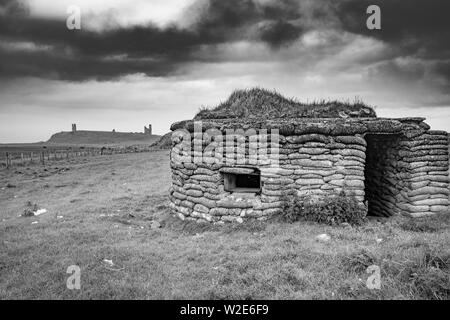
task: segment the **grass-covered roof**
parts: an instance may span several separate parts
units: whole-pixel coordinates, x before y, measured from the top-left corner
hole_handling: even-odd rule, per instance
[[[257,88],[234,91],[226,101],[213,108],[203,109],[197,113],[194,120],[207,119],[253,118],[263,118],[267,119],[282,118],[361,118],[376,117],[375,111],[370,107],[360,101],[355,101],[354,103],[337,101],[320,101],[309,103],[301,103],[293,99],[289,99],[284,97],[275,91]]]

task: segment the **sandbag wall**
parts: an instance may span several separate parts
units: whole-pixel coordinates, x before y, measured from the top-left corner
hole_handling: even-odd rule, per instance
[[[399,203],[399,207],[403,210],[403,212],[415,217],[433,214],[439,212],[449,212],[449,196],[450,192],[449,183],[449,163],[448,136],[445,131],[429,131],[414,138],[404,140],[400,142],[402,159],[404,164],[409,168],[410,176],[406,179],[407,187],[402,193],[404,199],[406,199],[406,203]]]
[[[402,135],[395,136],[378,134],[365,136],[368,144],[365,177],[366,175],[366,196],[369,206],[368,215],[389,216],[396,214],[403,214],[416,217],[449,210],[449,179],[448,175],[449,163],[447,139],[447,133],[442,131],[429,131],[423,134],[413,137]]]
[[[403,155],[401,149],[402,135],[367,134],[365,138],[367,142],[367,155],[365,172],[366,190],[366,199],[368,202],[368,214],[375,216],[391,216],[401,211],[399,203],[407,203],[407,199],[403,195],[402,191],[406,190],[410,173],[409,165],[403,161]]]
[[[219,163],[208,164],[209,156],[196,163],[192,157],[181,161],[179,157],[183,148],[181,140],[175,139],[171,154],[171,162],[173,186],[170,192],[171,206],[174,212],[182,219],[203,220],[217,222],[243,221],[247,219],[256,219],[263,220],[279,211],[282,204],[281,197],[286,194],[307,195],[322,197],[344,191],[349,195],[353,195],[364,205],[364,176],[366,141],[361,135],[343,136],[331,136],[313,133],[285,136],[279,135],[276,141],[271,141],[270,136],[247,137],[243,139],[237,139],[233,147],[223,148],[223,152],[213,154]],[[247,194],[225,191],[223,176],[220,171],[225,167],[253,166],[261,171],[261,192],[256,194]],[[202,155],[211,140],[202,138],[199,133],[191,134],[192,141],[198,142],[192,144],[192,155]],[[260,146],[256,164],[249,142],[257,140],[263,141]],[[242,155],[246,155],[243,162]],[[266,156],[264,150],[268,151]]]
[[[422,118],[318,119],[271,119],[249,118],[245,119],[214,119],[198,122],[191,120],[180,121],[171,126],[173,142],[171,163],[173,178],[173,185],[170,195],[172,209],[183,219],[214,221],[242,221],[249,218],[263,219],[280,211],[282,196],[286,194],[307,195],[322,197],[344,191],[355,196],[362,205],[368,201],[371,214],[379,215],[408,214],[415,217],[448,209],[449,196],[448,161],[448,138],[446,132],[432,131]],[[251,166],[260,173],[261,191],[253,193],[226,192],[224,186],[224,170]],[[258,132],[236,139],[232,146],[226,145],[218,152],[204,157],[206,150],[211,147],[211,142],[217,143],[213,135],[205,134],[211,130],[225,136],[228,130],[249,130],[253,127]],[[185,132],[185,140],[189,140],[188,158],[181,162],[178,156],[183,148],[183,139],[174,138],[175,132]],[[281,134],[274,140],[266,135],[273,129]],[[255,141],[255,134],[262,143],[255,147],[248,144]],[[194,156],[201,156],[200,161],[195,161]]]
[[[330,136],[319,134],[305,134],[303,135],[294,135],[283,138],[284,143],[280,151],[280,161],[281,171],[290,178],[290,183],[284,179],[279,181],[281,185],[300,196],[307,195],[325,196],[332,194],[338,194],[342,191],[354,196],[363,203],[364,197],[364,174],[366,143],[360,135],[350,136]],[[272,181],[268,180],[263,191],[271,195],[270,189]],[[278,177],[274,176],[272,180],[277,182]]]
[[[226,167],[253,166],[261,170],[261,179],[271,177],[269,169],[277,166],[280,145],[278,140],[273,142],[266,133],[236,138],[232,147],[224,141],[215,145],[216,149],[211,147],[214,143],[214,138],[205,133],[191,133],[190,137],[173,137],[173,146],[171,152],[172,186],[170,192],[171,208],[181,219],[196,220],[203,220],[211,222],[241,222],[249,218],[264,220],[280,206],[281,202],[274,202],[275,197],[259,194],[243,194],[224,191],[224,178],[219,169]],[[191,156],[186,157],[186,144],[183,146],[183,139],[191,139]],[[260,141],[258,150],[248,143],[251,141]],[[271,151],[276,149],[276,153],[272,158]]]

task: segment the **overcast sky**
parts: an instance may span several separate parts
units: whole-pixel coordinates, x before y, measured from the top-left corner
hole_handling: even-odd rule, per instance
[[[450,129],[450,0],[339,0],[89,0],[0,0],[0,142],[31,142],[47,140],[53,132],[69,131],[73,122],[81,129],[129,131],[139,132],[150,122],[156,134],[167,133],[172,122],[192,118],[201,106],[213,106],[226,99],[233,89],[258,86],[276,90],[285,95],[303,101],[327,98],[353,100],[356,96],[375,107],[379,117],[424,116],[434,129]],[[381,7],[382,30],[367,30],[366,25],[366,9],[372,3]],[[77,4],[81,10],[81,30],[67,30],[67,7]]]

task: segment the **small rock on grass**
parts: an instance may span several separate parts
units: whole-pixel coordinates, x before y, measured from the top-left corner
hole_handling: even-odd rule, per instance
[[[114,266],[114,264],[112,260],[113,259],[103,259],[103,262],[108,265],[110,266]]]
[[[151,224],[151,229],[156,229],[161,228],[161,224],[157,221],[152,221]]]
[[[48,211],[45,209],[39,209],[35,211],[34,214],[36,216],[46,213]]]
[[[331,238],[329,235],[325,234],[321,234],[317,236],[316,235],[316,240],[320,242],[327,242],[332,239]]]

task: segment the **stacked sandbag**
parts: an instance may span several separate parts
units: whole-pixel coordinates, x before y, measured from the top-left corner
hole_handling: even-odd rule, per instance
[[[407,184],[407,179],[409,176],[407,164],[403,161],[400,149],[400,144],[403,138],[399,135],[367,135],[366,139],[368,143],[367,154],[366,169],[365,173],[366,179],[366,197],[368,201],[370,215],[379,216],[391,216],[401,212],[398,204],[405,201],[402,194],[402,190],[404,190]]]
[[[213,217],[209,214],[209,210],[216,207],[216,201],[220,199],[220,194],[224,187],[219,184],[222,178],[217,170],[212,170],[209,165],[186,163],[183,164],[172,162],[172,188],[170,192],[170,200],[175,206],[173,207],[180,218],[203,219],[207,221],[214,221]]]
[[[282,197],[289,194],[301,196],[305,195],[320,198],[343,193],[353,196],[362,204],[369,202],[369,214],[384,216],[405,213],[415,216],[441,211],[448,207],[448,149],[446,132],[431,131],[421,118],[393,119],[322,119],[277,121],[265,120],[211,120],[203,123],[203,130],[195,130],[196,123],[189,121],[175,124],[182,132],[172,134],[171,166],[172,170],[172,187],[170,192],[171,208],[182,219],[220,223],[229,222],[241,222],[247,219],[265,220],[273,214],[279,213],[283,205]],[[253,168],[255,172],[260,173],[261,189],[252,193],[226,192],[224,179],[227,169]],[[230,140],[221,140],[231,132],[237,135]]]
[[[288,136],[277,135],[275,140],[271,134],[257,132],[257,135],[238,139],[232,144],[225,142],[205,157],[205,152],[213,139],[206,139],[197,133],[183,138],[175,138],[171,156],[172,177],[173,185],[170,194],[173,209],[180,218],[218,222],[241,221],[251,218],[263,220],[270,216],[279,212],[282,205],[282,196],[290,194],[323,197],[333,194],[345,193],[354,196],[363,204],[364,196],[364,169],[366,142],[360,135],[350,136],[328,136],[321,134],[303,134]],[[225,167],[235,167],[241,165],[253,165],[261,171],[261,194],[244,195],[225,191],[223,177],[220,171]],[[183,145],[183,139],[191,139],[191,145]]]
[[[399,205],[402,209],[412,216],[421,216],[449,210],[449,164],[448,137],[446,131],[428,131],[428,132],[408,141],[402,142],[402,148],[403,161],[407,163],[410,170],[410,176],[408,180],[408,188],[404,191],[404,196],[407,201]]]
[[[263,131],[262,133],[256,132],[256,136],[241,136],[234,140],[221,142],[211,148],[211,143],[214,143],[214,139],[206,133],[189,133],[190,136],[174,135],[171,153],[172,185],[170,192],[171,208],[181,219],[215,222],[241,222],[247,218],[266,219],[271,211],[267,211],[280,205],[278,204],[263,205],[259,196],[248,197],[248,195],[228,192],[224,190],[224,178],[220,171],[224,167],[233,167],[241,165],[258,164],[264,167],[278,162],[278,151],[279,145],[278,138],[271,140],[271,135]],[[271,154],[274,149],[276,154]],[[256,140],[257,146],[253,145]]]
[[[345,192],[353,195],[362,202],[364,198],[364,170],[366,143],[360,135],[351,136],[329,136],[321,134],[304,134],[300,135],[287,136],[280,150],[280,169],[267,176],[263,175],[264,186],[262,194],[269,196],[279,196],[287,190],[298,195],[312,195],[323,196]]]

